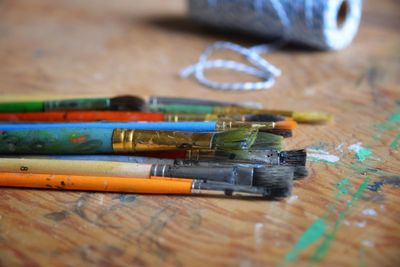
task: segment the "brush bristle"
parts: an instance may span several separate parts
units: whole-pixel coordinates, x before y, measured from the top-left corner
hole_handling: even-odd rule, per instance
[[[284,121],[280,121],[275,123],[275,128],[284,129],[294,129],[298,126],[297,125],[296,121],[291,120],[288,120]]]
[[[252,146],[251,147],[252,150],[259,150],[270,149],[281,150],[282,148],[282,143],[283,137],[278,135],[272,134],[271,133],[259,132]]]
[[[296,150],[282,151],[279,153],[280,157],[280,164],[284,165],[299,166],[305,166],[306,162],[307,154],[305,149],[300,149],[302,150]]]
[[[285,138],[288,138],[293,136],[293,134],[292,130],[284,129],[262,129],[262,128],[258,130],[261,132],[270,133],[272,134],[281,136]]]
[[[294,172],[294,168],[289,166],[262,166],[264,167],[255,168],[254,171],[253,181],[253,185],[259,187],[264,187],[266,191],[268,197],[276,198],[285,197],[291,195],[293,183]]]
[[[332,120],[332,115],[324,113],[316,112],[293,112],[293,114],[292,116],[294,120],[300,123],[319,124],[327,123],[328,122]]]
[[[134,96],[126,95],[122,95],[124,96],[120,96],[112,98],[111,97],[110,105],[110,109],[113,110],[119,110],[123,111],[124,110],[137,111],[141,111],[145,109],[146,104],[144,100],[142,98]]]
[[[254,114],[252,115],[245,115],[245,121],[264,122],[273,122],[284,121],[286,118],[283,116],[271,114]]]
[[[256,139],[258,131],[254,129],[239,129],[237,130],[231,130],[218,133],[215,134],[213,140],[213,148],[217,150],[225,150],[248,149],[252,146]]]
[[[308,169],[304,166],[294,166],[294,179],[301,179],[307,177],[309,174]]]

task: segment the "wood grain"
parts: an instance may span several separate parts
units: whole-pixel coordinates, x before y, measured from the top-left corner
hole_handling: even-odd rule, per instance
[[[243,100],[258,100],[268,107],[301,110],[319,110],[333,113],[336,118],[334,123],[324,126],[301,126],[286,144],[287,148],[309,147],[313,153],[338,157],[336,162],[309,161],[311,176],[296,183],[293,196],[283,201],[253,201],[238,199],[110,194],[75,192],[57,192],[34,190],[0,189],[0,266],[277,266],[400,266],[399,250],[400,244],[399,147],[396,141],[399,131],[400,69],[400,6],[397,0],[365,1],[364,15],[359,35],[350,47],[340,52],[319,52],[292,47],[267,55],[268,59],[282,69],[284,73],[272,90],[260,92],[236,93],[215,92],[204,88],[191,79],[182,80],[177,77],[178,70],[196,61],[199,54],[209,43],[218,40],[234,41],[246,45],[260,44],[262,40],[220,33],[194,26],[185,18],[183,1],[102,1],[0,0],[0,92],[2,100],[14,95],[29,96],[113,95],[125,93],[145,95],[194,96],[210,99]],[[370,154],[363,160],[349,146],[360,143]],[[222,80],[243,77],[225,72],[216,77]]]

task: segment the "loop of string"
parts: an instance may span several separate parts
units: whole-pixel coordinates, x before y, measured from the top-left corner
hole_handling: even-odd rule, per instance
[[[193,74],[199,83],[212,89],[221,90],[247,91],[267,89],[271,88],[275,83],[275,78],[281,75],[281,70],[264,59],[260,54],[272,51],[278,49],[286,43],[286,38],[282,37],[279,41],[269,44],[263,44],[247,48],[234,43],[221,41],[210,45],[202,52],[197,63],[180,71],[180,78],[187,78]],[[204,73],[205,69],[225,69],[243,73],[260,78],[263,81],[257,82],[240,82],[228,83],[213,81],[206,78]],[[236,61],[222,59],[210,60],[208,59],[211,54],[218,50],[230,50],[244,56],[251,65],[247,65]],[[288,16],[279,0],[270,0],[280,21],[282,28],[283,36],[286,36],[287,30],[290,25],[290,21]],[[258,9],[262,9],[262,1],[256,0],[254,4]]]
[[[273,46],[267,45],[260,45],[248,48],[229,42],[216,42],[208,47],[200,56],[197,63],[186,68],[180,72],[180,76],[185,79],[193,74],[199,83],[212,89],[223,90],[258,90],[271,88],[275,83],[275,77],[280,76],[282,71],[260,56],[260,54],[271,50]],[[242,82],[228,83],[212,81],[205,77],[204,70],[213,68],[226,69],[248,74],[263,79],[259,82]],[[245,57],[251,65],[247,65],[236,61],[220,59],[212,60],[208,60],[208,58],[215,50],[224,49],[236,52]]]

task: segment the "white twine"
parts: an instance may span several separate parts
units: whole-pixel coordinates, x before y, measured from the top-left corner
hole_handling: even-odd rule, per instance
[[[243,91],[267,89],[274,85],[276,77],[281,76],[281,70],[270,63],[260,55],[280,47],[288,42],[297,42],[324,49],[341,49],[350,44],[357,32],[361,15],[361,0],[236,0],[188,0],[190,17],[199,22],[223,28],[229,28],[254,33],[259,35],[279,38],[277,43],[259,45],[248,48],[229,42],[217,42],[207,47],[201,54],[197,63],[182,70],[179,75],[184,78],[194,75],[199,83],[213,89]],[[225,69],[245,73],[260,78],[260,82],[242,82],[226,83],[209,80],[205,77],[204,70],[214,68]],[[244,64],[236,61],[224,59],[209,60],[210,55],[217,50],[229,50],[237,53],[245,57],[249,64]]]
[[[275,83],[275,77],[281,75],[281,70],[271,64],[259,55],[261,53],[266,52],[271,50],[272,46],[265,45],[261,46],[255,46],[249,49],[233,43],[227,42],[216,42],[208,47],[200,56],[197,63],[184,69],[180,73],[182,79],[194,74],[199,83],[213,89],[222,90],[259,90],[272,87]],[[204,69],[210,69],[215,68],[227,69],[248,74],[263,79],[261,82],[249,82],[227,83],[212,81],[206,78],[204,74]],[[207,60],[211,53],[219,49],[224,49],[236,52],[241,55],[245,56],[252,66],[240,63],[235,61],[218,59],[216,60]]]

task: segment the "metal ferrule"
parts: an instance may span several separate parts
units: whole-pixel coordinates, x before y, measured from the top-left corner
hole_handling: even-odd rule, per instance
[[[216,114],[191,114],[187,113],[189,114],[165,114],[164,116],[164,120],[170,122],[190,121],[214,121],[218,119],[218,115]]]
[[[249,150],[245,151],[231,151],[227,152],[223,151],[216,151],[215,154],[214,159],[225,160],[236,160],[240,161],[241,160],[257,162],[261,162],[265,164],[278,165],[280,164],[280,156],[278,150]],[[199,160],[206,159],[206,158],[202,156],[202,152],[200,150],[199,155]]]
[[[267,164],[275,165],[279,165],[280,163],[280,159],[279,152],[276,150],[264,150],[266,151],[260,150],[256,150],[252,151],[248,151],[250,152],[250,155],[248,159],[254,161],[259,161],[264,162]]]
[[[275,122],[253,122],[237,121],[223,120],[219,120],[217,121],[216,122],[216,126],[215,130],[218,131],[223,131],[233,129],[250,128],[261,129],[259,130],[266,129],[274,129],[276,124]]]
[[[202,160],[197,161],[189,160],[182,160],[176,159],[173,164],[179,166],[204,166],[208,167],[212,166],[213,167],[224,167],[228,166],[230,167],[234,166],[239,167],[245,167],[258,168],[263,167],[270,164],[267,164],[263,162],[258,161],[234,160],[216,160],[218,161]]]
[[[188,160],[198,160],[200,159],[200,155],[201,151],[198,149],[190,149],[192,150],[187,150],[186,153],[185,159]],[[208,152],[206,152],[209,156],[211,159],[215,152],[214,150],[205,150]]]
[[[231,160],[236,160],[241,161],[239,160],[258,162],[266,164],[277,165],[281,164],[280,157],[280,153],[276,150],[258,150],[240,151],[234,152],[236,151],[225,151],[203,150],[195,149],[193,150],[188,150],[186,153],[186,160],[198,161],[201,160],[218,160],[222,161]]]
[[[290,117],[294,114],[293,113],[292,111],[280,110],[276,110],[256,109],[252,108],[236,107],[216,107],[213,109],[213,113],[218,114],[261,114],[263,113],[276,114]]]
[[[203,149],[210,149],[212,145],[213,133],[193,133],[187,132],[165,131],[134,130],[128,129],[115,129],[113,132],[112,141],[113,151],[118,152],[154,151],[170,150]]]
[[[193,180],[192,185],[192,190],[191,190],[193,194],[212,194],[234,196],[249,196],[264,197],[268,197],[268,194],[264,188],[258,187],[244,186],[228,184],[228,183],[208,181],[198,180]]]
[[[225,165],[214,166],[211,164],[198,165],[194,164],[187,165],[183,164],[179,165],[172,165],[154,164],[151,169],[151,176],[184,178],[193,179],[201,179],[211,181],[225,182],[233,185],[250,186],[253,184],[253,180],[254,170],[253,166],[247,166]]]

